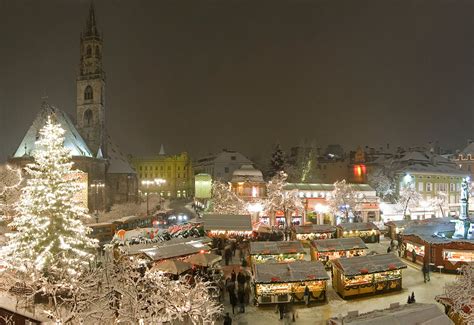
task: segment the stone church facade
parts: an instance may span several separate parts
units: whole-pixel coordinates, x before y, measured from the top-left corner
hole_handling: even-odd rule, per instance
[[[112,141],[106,130],[106,110],[105,99],[106,79],[102,64],[103,41],[96,24],[95,11],[93,5],[91,5],[85,29],[81,34],[80,49],[80,61],[78,75],[76,81],[77,94],[76,99],[76,124],[66,113],[44,101],[36,118],[30,127],[16,151],[9,160],[11,164],[22,167],[31,162],[34,149],[34,144],[38,137],[38,132],[44,125],[48,116],[52,116],[65,130],[65,146],[71,150],[75,168],[88,174],[88,206],[91,211],[108,209],[112,205],[116,203],[135,202],[138,198],[138,181],[137,174],[130,164],[127,158]],[[104,187],[96,187],[103,184]]]

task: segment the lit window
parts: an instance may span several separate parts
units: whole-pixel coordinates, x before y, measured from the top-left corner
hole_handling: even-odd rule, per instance
[[[427,192],[431,192],[432,191],[432,187],[433,187],[432,183],[426,183],[426,190]]]

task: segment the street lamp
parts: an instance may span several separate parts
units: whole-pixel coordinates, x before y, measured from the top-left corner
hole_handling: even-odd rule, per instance
[[[95,215],[96,221],[98,224],[98,199],[99,189],[106,187],[105,186],[105,184],[99,180],[94,180],[92,184],[90,185],[91,189],[95,190],[95,204],[94,202],[95,208]]]

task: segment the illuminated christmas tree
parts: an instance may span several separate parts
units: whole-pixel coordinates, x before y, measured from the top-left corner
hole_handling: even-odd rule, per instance
[[[34,162],[26,167],[28,178],[27,183],[21,195],[17,208],[18,214],[9,225],[16,231],[8,235],[9,241],[2,254],[13,269],[24,271],[33,271],[43,275],[64,279],[69,277],[74,278],[93,260],[96,241],[87,236],[92,229],[85,226],[81,219],[88,217],[87,212],[74,198],[75,194],[80,190],[79,186],[74,180],[73,164],[70,151],[64,147],[64,131],[59,124],[54,123],[54,116],[48,118],[46,125],[40,131],[39,138],[35,144]]]

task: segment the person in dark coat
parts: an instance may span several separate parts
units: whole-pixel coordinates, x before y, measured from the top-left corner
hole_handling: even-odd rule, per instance
[[[279,304],[278,305],[278,309],[280,316],[280,320],[282,320],[284,316],[285,310],[285,304],[281,303]]]
[[[304,295],[304,297],[305,305],[308,306],[310,301],[310,291],[308,286],[305,286]]]
[[[237,298],[235,294],[235,292],[229,292],[230,303],[232,307],[232,311],[234,315],[235,313],[235,307],[237,304]]]
[[[245,313],[245,293],[244,288],[240,288],[239,286],[238,293],[238,299],[240,307],[240,312]]]
[[[425,282],[430,281],[429,268],[427,264],[425,263],[422,268],[422,270],[424,278],[424,283],[427,283]]]
[[[244,274],[240,271],[239,272],[237,276],[237,280],[239,288],[241,287],[243,288],[246,282],[246,278]]]
[[[229,314],[230,313],[226,313],[225,317],[224,318],[224,323],[222,324],[227,325],[232,325],[232,319]]]
[[[231,276],[231,281],[234,282],[236,281],[236,274],[234,269],[232,269]]]

